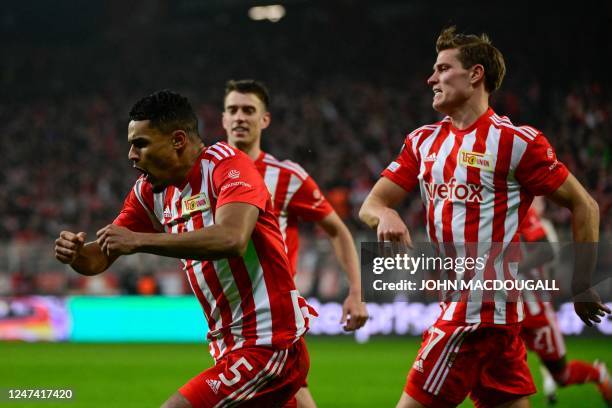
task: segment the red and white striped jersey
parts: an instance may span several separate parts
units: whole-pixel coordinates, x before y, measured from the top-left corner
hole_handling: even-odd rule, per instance
[[[204,149],[181,187],[170,186],[160,193],[154,193],[151,185],[144,176],[139,178],[126,199],[122,210],[114,223],[138,232],[155,232],[178,233],[204,229],[215,224],[215,212],[223,205],[235,202],[247,203],[259,207],[260,213],[245,256],[209,261],[182,259],[189,282],[202,307],[209,326],[208,338],[211,355],[217,360],[228,352],[247,346],[270,346],[285,349],[302,336],[308,329],[308,314],[301,309],[306,306],[304,300],[299,296],[290,273],[290,267],[268,192],[253,163],[248,156],[224,143],[218,143]]]
[[[272,198],[275,215],[278,219],[280,228],[284,239],[291,266],[292,276],[296,275],[298,249],[299,245],[298,219],[309,221],[320,221],[334,210],[321,192],[317,184],[301,166],[289,160],[280,161],[269,154],[262,152],[255,162],[256,167],[263,178]]]
[[[489,108],[473,125],[462,131],[453,127],[449,116],[437,123],[420,127],[408,135],[398,157],[380,174],[409,191],[419,184],[426,213],[426,228],[430,241],[439,247],[444,243],[480,243],[479,250],[487,243],[500,243],[504,249],[510,242],[518,242],[517,230],[535,195],[547,195],[556,190],[568,177],[568,170],[557,159],[554,151],[543,134],[530,126],[514,126],[507,117],[500,117]],[[483,301],[471,293],[462,295],[456,301],[443,303],[441,319],[467,323],[514,324],[523,319],[522,302],[508,302],[507,293],[499,291],[493,301]],[[503,264],[499,257],[490,257],[484,270],[476,271],[475,279],[502,280],[516,278],[516,263]]]

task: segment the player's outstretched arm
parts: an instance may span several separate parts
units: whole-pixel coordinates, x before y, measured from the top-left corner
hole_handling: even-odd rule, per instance
[[[584,188],[574,176],[570,173],[565,181],[549,198],[558,204],[567,208],[572,212],[572,228],[574,242],[578,244],[576,252],[575,268],[572,281],[572,289],[575,295],[574,302],[576,313],[588,326],[592,326],[592,322],[599,323],[605,314],[610,313],[610,309],[602,303],[598,295],[591,287],[591,271],[594,270],[597,256],[597,243],[599,239],[599,209],[597,203]]]
[[[358,329],[364,325],[368,318],[367,309],[365,303],[361,301],[361,285],[358,258],[353,238],[348,228],[335,211],[334,211],[318,222],[328,236],[333,247],[337,258],[346,276],[349,283],[349,292],[343,304],[343,312],[341,320],[345,330],[349,331]]]
[[[101,251],[100,247],[96,241],[85,243],[86,234],[83,232],[76,233],[68,231],[62,231],[59,237],[55,242],[55,257],[61,262],[69,265],[78,273],[89,276],[98,274],[104,271],[113,263],[117,256],[109,256]]]
[[[219,207],[215,213],[215,225],[197,230],[178,234],[166,233],[137,233],[111,223],[97,232],[98,242],[102,251],[110,255],[129,254],[142,252],[177,258],[190,259],[213,260],[244,255],[259,215],[259,209],[253,205],[239,202],[232,202]]]
[[[398,185],[384,177],[376,183],[361,207],[359,214],[360,219],[371,228],[377,228],[377,236],[379,241],[386,241],[399,242],[411,247],[412,244],[409,232],[405,224],[397,212],[393,208],[406,198],[408,192]]]

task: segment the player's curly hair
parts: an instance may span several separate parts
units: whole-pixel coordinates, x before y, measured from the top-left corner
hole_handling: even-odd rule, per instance
[[[161,90],[145,97],[139,100],[134,104],[129,113],[130,120],[139,121],[146,120],[150,120],[150,127],[157,129],[163,133],[170,133],[175,130],[183,130],[189,135],[198,137],[198,120],[188,99],[180,94],[167,90]]]
[[[268,110],[270,99],[269,93],[266,86],[262,82],[251,79],[233,80],[234,79],[227,81],[226,85],[224,99],[233,91],[245,94],[251,93],[256,95],[263,103],[265,109]]]
[[[443,29],[436,41],[436,51],[439,52],[443,50],[455,48],[459,50],[459,54],[458,58],[464,68],[468,68],[480,63],[484,67],[485,79],[485,88],[490,94],[500,88],[506,71],[504,59],[502,54],[497,48],[493,46],[491,41],[486,34],[477,35],[456,33],[456,26],[451,26]]]

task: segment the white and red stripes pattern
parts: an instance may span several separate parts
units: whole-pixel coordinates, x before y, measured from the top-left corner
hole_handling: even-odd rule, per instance
[[[190,285],[202,307],[209,326],[208,338],[211,355],[217,360],[228,352],[246,346],[263,345],[288,346],[307,331],[307,323],[302,315],[283,313],[289,308],[299,308],[299,297],[295,294],[288,263],[277,261],[285,258],[280,233],[277,239],[270,235],[258,222],[244,256],[240,258],[223,259],[215,261],[206,261],[183,259],[182,262]],[[213,177],[214,170],[223,160],[234,157],[239,152],[222,142],[207,148],[199,158],[199,171],[192,171],[186,185],[181,189],[171,186],[159,193],[153,193],[140,178],[133,188],[140,204],[167,233],[180,233],[212,226],[215,222],[215,209],[219,192]],[[203,193],[210,204],[209,208],[191,213],[183,213],[183,200]],[[264,215],[272,226],[274,216],[270,207]],[[246,160],[250,160],[245,154],[239,153]],[[279,290],[282,283],[285,293]],[[261,250],[267,251],[263,257]]]
[[[302,185],[308,174],[302,167],[295,163],[288,160],[280,161],[266,152],[261,162],[266,166],[263,172],[263,177],[270,193],[279,222],[281,232],[285,241],[287,240],[288,216],[287,209],[292,198]]]
[[[529,126],[522,126],[518,127],[513,125],[509,118],[505,116],[501,117],[494,113],[490,118],[495,125],[509,129],[529,140],[533,141],[538,134],[537,130]]]
[[[433,245],[444,243],[478,243],[478,254],[468,254],[472,256],[480,256],[489,250],[485,243],[503,243],[503,248],[515,240],[520,218],[526,213],[532,199],[513,176],[530,143],[536,139],[539,131],[527,126],[515,127],[507,117],[500,117],[490,111],[464,132],[453,128],[448,117],[436,124],[420,127],[406,137],[406,148],[410,150],[418,164],[418,179],[426,213],[426,230]],[[443,306],[442,319],[456,322],[510,324],[523,320],[523,309],[521,301],[508,302],[506,293],[498,290],[490,301],[483,301],[481,291],[453,298],[456,302],[446,302]],[[475,279],[513,279],[516,275],[516,263],[510,262],[503,263],[500,256],[495,259],[490,258],[486,268],[473,271]],[[452,197],[431,196],[432,186],[460,186],[468,191],[471,185],[481,192],[473,201]],[[481,154],[489,161],[490,167],[468,166],[461,162],[461,152]],[[392,177],[398,162],[383,173]]]
[[[219,161],[225,158],[233,156],[236,154],[232,148],[227,145],[223,143],[218,143],[207,148],[207,153],[215,157]]]
[[[255,160],[255,164],[266,185],[271,196],[275,214],[285,243],[285,247],[291,266],[293,276],[296,272],[299,244],[298,219],[303,219],[311,221],[316,221],[322,219],[334,210],[322,194],[314,181],[304,169],[298,164],[288,160],[280,161],[270,154],[262,152],[259,157]]]
[[[526,143],[514,150],[506,141],[516,139],[507,137],[502,141],[502,130],[488,123],[465,134],[454,134],[448,125],[435,140],[444,138],[444,142],[437,145],[437,159],[428,174],[426,167],[421,169],[422,180],[429,179],[431,183],[448,183],[453,177],[456,184],[482,186],[482,201],[466,205],[465,201],[437,200],[426,201],[429,207],[429,229],[432,242],[479,242],[478,251],[487,252],[488,248],[481,243],[494,242],[511,242],[518,226],[518,218],[517,211],[520,200],[520,187],[516,181],[514,186],[509,186],[508,173],[511,167],[516,167],[526,148]],[[482,292],[472,292],[461,302],[452,302],[442,315],[443,320],[465,321],[467,323],[488,322],[503,324],[517,322],[522,312],[522,306],[518,303],[506,303],[506,298],[503,293],[497,291],[493,311],[491,302],[483,302]],[[488,154],[495,171],[489,171],[478,168],[462,166],[459,162],[460,151],[464,151]],[[495,258],[493,265],[489,264],[485,270],[476,270],[475,279],[504,279],[504,266],[500,258]],[[511,164],[510,155],[514,156],[515,162]],[[421,184],[423,190],[425,186],[423,180]],[[477,210],[478,216],[473,215]]]

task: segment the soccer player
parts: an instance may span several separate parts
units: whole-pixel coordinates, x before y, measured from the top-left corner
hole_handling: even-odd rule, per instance
[[[411,245],[410,234],[405,224],[394,209],[418,183],[426,211],[426,227],[430,241],[439,248],[445,243],[501,243],[505,247],[511,242],[518,242],[517,230],[535,195],[545,195],[572,211],[574,241],[591,243],[598,241],[598,205],[559,160],[543,134],[532,127],[514,125],[508,118],[497,115],[489,106],[489,97],[501,84],[505,71],[503,56],[486,35],[461,35],[452,27],[443,30],[436,41],[437,57],[432,74],[427,81],[433,91],[433,109],[446,115],[440,122],[420,127],[408,135],[397,158],[385,170],[360,209],[360,218],[377,232],[378,239]],[[463,291],[458,301],[443,301],[440,317],[424,335],[423,342],[397,407],[432,407],[457,406],[469,394],[478,406],[527,407],[529,403],[527,396],[536,391],[526,362],[526,349],[519,335],[523,313],[522,302],[508,302],[504,291],[496,292],[494,300],[482,301]],[[576,312],[589,326],[610,311],[590,289],[582,301],[575,303]],[[495,256],[490,256],[483,272],[478,270],[477,279],[516,278],[516,269],[499,265]]]
[[[298,252],[298,219],[316,222],[327,234],[349,282],[349,293],[343,304],[341,322],[346,330],[355,330],[364,325],[368,317],[365,304],[361,302],[361,287],[358,260],[351,233],[323,195],[315,182],[301,166],[289,160],[281,161],[261,150],[261,135],[263,130],[268,127],[271,121],[271,115],[268,110],[269,100],[269,93],[262,83],[252,80],[229,80],[226,85],[224,102],[223,123],[230,145],[246,153],[254,162],[272,197],[275,215],[278,219],[285,241],[293,276],[295,276]],[[296,396],[299,408],[315,407],[314,401],[305,383]]]
[[[302,337],[308,328],[308,319],[312,311],[298,294],[293,281],[281,234],[274,216],[269,193],[251,160],[246,155],[222,142],[205,148],[197,132],[197,119],[187,98],[169,91],[161,91],[141,99],[131,109],[128,129],[129,159],[142,174],[126,198],[123,208],[115,220],[98,231],[96,241],[85,243],[85,233],[62,231],[55,245],[56,258],[83,275],[96,275],[107,269],[119,256],[142,252],[181,259],[189,282],[201,305],[210,330],[208,334],[209,350],[216,364],[189,381],[164,403],[165,408],[229,406],[295,406],[294,395],[306,378],[309,366],[308,354]]]
[[[525,318],[522,323],[521,335],[528,349],[537,353],[541,362],[547,368],[542,370],[544,381],[543,389],[548,401],[552,403],[556,402],[556,385],[565,386],[590,382],[595,383],[607,404],[612,403],[612,386],[606,365],[602,362],[589,363],[577,360],[566,361],[566,351],[563,336],[559,328],[554,310],[550,301],[544,301],[537,292],[524,292],[525,300]],[[525,255],[520,270],[521,274],[530,279],[542,279],[544,275],[542,265],[554,259],[554,251],[549,238],[535,204],[530,207],[520,227],[519,233],[522,241],[535,244],[526,248]]]

